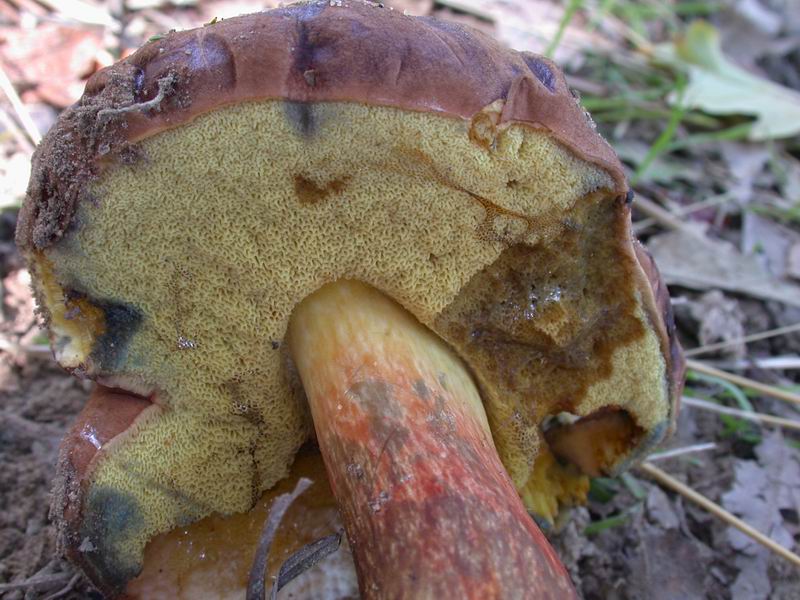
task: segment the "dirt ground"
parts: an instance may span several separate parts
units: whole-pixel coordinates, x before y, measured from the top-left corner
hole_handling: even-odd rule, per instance
[[[676,117],[669,95],[683,91],[687,81],[642,59],[640,49],[630,50],[634,34],[664,44],[695,17],[678,2],[647,2],[657,16],[641,16],[633,2],[618,2],[597,26],[598,3],[586,2],[565,30],[554,57],[565,66],[605,134],[627,165],[637,191],[636,228],[661,263],[675,303],[679,332],[686,348],[730,341],[726,349],[701,355],[703,360],[785,389],[800,390],[800,334],[796,332],[746,344],[736,341],[746,335],[800,322],[800,153],[797,133],[753,138],[739,132],[745,116],[718,115],[711,104],[691,107]],[[57,555],[48,511],[58,443],[87,396],[90,384],[68,376],[55,365],[36,322],[27,274],[12,242],[17,210],[24,188],[32,143],[21,125],[5,123],[0,138],[4,202],[0,208],[0,273],[2,304],[0,331],[0,598],[9,599],[101,598],[74,569]],[[682,497],[657,485],[636,469],[623,478],[594,480],[588,506],[576,509],[549,534],[585,600],[670,600],[702,598],[725,600],[800,599],[800,570]],[[87,75],[157,32],[268,6],[269,2],[93,2],[125,27],[75,25],[45,2],[0,0],[0,58],[40,132],[47,129],[59,111],[76,99]],[[662,450],[710,444],[714,447],[659,460],[653,463],[789,549],[800,550],[800,436],[788,428],[765,427],[751,421],[685,406],[676,435]],[[729,2],[705,15],[722,35],[722,46],[730,59],[795,95],[800,92],[800,12],[795,2]],[[409,0],[392,3],[399,9],[467,22],[519,47],[541,51],[564,22],[564,4],[543,2],[444,2]],[[800,413],[791,405],[691,371],[686,395],[800,422]],[[683,227],[701,228],[701,247],[691,260],[684,259]],[[540,39],[513,18],[516,13],[534,10],[538,10]],[[742,53],[735,40],[764,45],[764,51]],[[605,44],[619,50],[613,60],[601,51]],[[14,114],[10,104],[3,103],[3,114]],[[698,84],[689,68],[689,86]],[[744,115],[768,118],[742,109]],[[641,92],[645,85],[659,94]]]

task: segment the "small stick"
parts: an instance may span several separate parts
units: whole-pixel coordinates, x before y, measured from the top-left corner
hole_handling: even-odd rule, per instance
[[[676,492],[695,503],[714,515],[772,551],[791,562],[796,566],[800,567],[800,556],[788,550],[755,529],[725,509],[681,482],[649,462],[643,462],[638,468],[663,486]]]
[[[72,576],[66,572],[47,576],[33,577],[20,582],[0,583],[0,594],[17,590],[32,589],[38,589],[46,587],[50,587],[68,580]]]
[[[800,395],[769,385],[758,382],[749,378],[729,373],[709,366],[701,362],[690,359],[686,361],[689,368],[698,372],[720,378],[740,386],[749,388],[765,395],[799,405],[800,405]]]
[[[40,141],[42,136],[23,103],[7,74],[4,68],[0,64],[0,87],[9,100],[26,132],[36,146]]]
[[[648,457],[648,461],[662,460],[687,454],[715,449],[717,445],[714,443],[703,443],[699,444],[676,448],[652,454]]]
[[[28,13],[40,19],[41,19],[47,15],[47,11],[33,0],[12,0],[12,3],[17,6],[18,10]]]
[[[467,2],[456,0],[436,0],[436,4],[455,11],[468,14],[480,20],[492,23],[496,21],[495,15],[492,10],[483,9],[484,2]]]
[[[12,340],[11,340],[4,336],[0,335],[0,352],[7,352],[15,354],[25,354],[31,356],[36,356],[48,358],[52,358],[52,351],[49,345],[41,344],[21,345]]]
[[[669,211],[665,209],[654,201],[647,197],[637,193],[634,202],[634,206],[642,212],[656,221],[660,224],[670,229],[681,230],[687,227],[686,223]]]
[[[721,369],[729,371],[742,370],[756,368],[763,370],[795,370],[800,369],[800,356],[796,355],[786,355],[782,356],[772,356],[764,358],[758,358],[742,359],[734,361],[708,361],[709,366],[714,366]]]
[[[44,598],[44,600],[56,600],[62,597],[71,591],[77,583],[81,577],[81,573],[77,571],[70,580],[64,587],[50,595]]]
[[[114,27],[116,24],[113,18],[106,9],[80,0],[38,0],[51,9],[72,20],[90,25],[97,25],[107,27]]]
[[[683,405],[728,415],[768,425],[771,425],[791,429],[800,430],[800,421],[796,421],[762,413],[752,412],[721,406],[714,403],[694,398],[687,397],[683,397],[682,400]]]
[[[698,202],[682,207],[678,210],[668,211],[677,218],[688,216],[703,209],[715,206],[727,202],[730,198],[730,194],[724,193],[713,196],[702,201]],[[656,220],[652,218],[646,218],[633,223],[633,227],[634,233],[639,233],[656,224]]]
[[[246,596],[246,600],[265,600],[265,582],[267,562],[272,542],[284,515],[294,500],[312,484],[311,480],[302,477],[297,483],[293,491],[279,496],[274,500],[261,536],[250,572]]]
[[[126,113],[139,111],[144,112],[151,110],[157,111],[161,110],[160,104],[172,90],[177,78],[173,73],[163,77],[158,80],[158,92],[156,96],[150,100],[117,108],[107,108],[100,110],[97,114],[98,120],[103,120]]]
[[[745,344],[750,342],[769,338],[787,334],[793,332],[800,331],[800,322],[786,326],[772,329],[738,338],[702,346],[685,351],[685,357],[690,357],[724,348],[741,343]]]

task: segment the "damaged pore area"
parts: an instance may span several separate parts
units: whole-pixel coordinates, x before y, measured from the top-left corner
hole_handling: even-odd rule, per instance
[[[544,436],[552,453],[561,460],[577,466],[583,474],[594,477],[612,474],[618,465],[627,455],[630,449],[638,445],[644,436],[644,432],[626,411],[609,406],[605,407],[586,417],[578,418],[574,415],[560,414],[544,426]]]

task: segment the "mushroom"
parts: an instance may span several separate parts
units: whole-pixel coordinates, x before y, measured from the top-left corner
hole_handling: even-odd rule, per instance
[[[37,300],[58,362],[77,376],[94,379],[98,385],[62,447],[53,508],[64,550],[106,594],[119,596],[142,569],[145,547],[153,537],[204,518],[245,512],[289,473],[298,450],[315,433],[356,560],[361,593],[366,597],[426,597],[444,592],[466,597],[569,597],[568,577],[525,510],[544,522],[585,497],[589,475],[617,473],[659,443],[674,423],[683,370],[666,293],[651,260],[630,234],[630,190],[618,160],[573,96],[559,70],[545,58],[509,50],[470,28],[355,1],[302,3],[164,36],[89,79],[83,99],[64,113],[38,149],[16,239],[31,268]]]

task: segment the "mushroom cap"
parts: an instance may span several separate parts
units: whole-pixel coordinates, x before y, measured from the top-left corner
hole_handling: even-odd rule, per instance
[[[94,444],[78,431],[63,448],[55,512],[63,517],[62,539],[108,589],[119,589],[140,570],[143,546],[152,535],[212,513],[242,512],[286,473],[312,428],[301,390],[282,341],[293,306],[324,284],[342,278],[362,280],[397,300],[454,348],[471,369],[479,385],[498,451],[529,509],[545,519],[584,494],[588,482],[579,469],[612,474],[661,441],[673,424],[684,370],[665,291],[651,260],[630,234],[630,196],[619,161],[572,94],[559,70],[547,59],[506,49],[487,36],[457,24],[405,15],[367,2],[307,2],[166,35],[90,78],[83,98],[64,113],[38,149],[16,238],[34,277],[34,288],[59,363],[77,374],[149,399],[149,407],[128,411],[129,421],[115,423],[107,444]],[[82,420],[83,428],[104,417],[97,410]],[[102,554],[76,550],[104,543]]]

